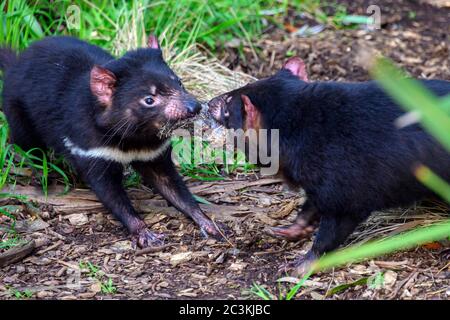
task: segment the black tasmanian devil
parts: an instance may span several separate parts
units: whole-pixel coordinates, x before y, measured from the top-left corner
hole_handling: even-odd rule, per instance
[[[312,229],[313,218],[320,218],[319,228],[310,251],[296,262],[296,271],[304,273],[310,264],[321,255],[338,247],[373,211],[412,204],[416,201],[433,194],[417,181],[413,173],[414,166],[418,163],[424,163],[446,180],[450,182],[450,155],[427,133],[417,124],[398,129],[394,121],[405,112],[386,95],[376,82],[349,83],[329,82],[309,82],[303,61],[296,57],[288,60],[282,69],[272,76],[250,84],[212,99],[209,103],[209,113],[219,122],[228,128],[239,129],[279,129],[279,155],[280,170],[286,182],[292,186],[305,188],[307,199],[294,224],[288,227],[274,228],[270,231],[272,235],[290,240],[296,240],[307,235]],[[450,82],[441,80],[421,80],[422,84],[437,95],[442,96],[450,93]]]
[[[119,219],[132,235],[134,241],[141,247],[159,243],[162,236],[150,231],[134,209],[122,185],[124,166],[130,164],[141,174],[145,183],[153,187],[170,203],[197,223],[205,235],[221,238],[222,233],[216,226],[201,210],[176,170],[171,159],[170,138],[158,134],[161,129],[180,120],[194,116],[201,108],[199,102],[185,90],[180,80],[164,61],[157,39],[150,35],[147,47],[127,52],[123,57],[116,59],[100,48],[72,37],[50,37],[37,42],[18,55],[10,49],[0,49],[0,67],[4,70],[3,109],[11,129],[11,141],[26,150],[34,147],[53,148],[57,153],[65,155],[77,171],[90,186],[102,203]]]

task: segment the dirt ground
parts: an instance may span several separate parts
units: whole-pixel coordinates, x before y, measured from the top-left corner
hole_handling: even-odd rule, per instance
[[[278,178],[259,178],[257,174],[235,176],[222,182],[201,182],[188,179],[188,184],[193,193],[210,201],[212,205],[202,205],[206,212],[231,227],[233,234],[226,243],[202,238],[194,224],[170,207],[161,197],[143,189],[129,190],[134,205],[142,212],[150,229],[167,234],[167,244],[161,251],[145,253],[133,250],[124,229],[111,216],[106,214],[89,190],[76,189],[64,197],[56,196],[54,191],[46,201],[37,188],[17,186],[17,192],[27,194],[37,202],[38,209],[18,207],[20,220],[17,227],[27,239],[35,239],[40,247],[23,260],[2,268],[0,272],[0,299],[14,299],[14,292],[30,290],[33,294],[32,298],[49,299],[201,299],[244,299],[256,297],[248,292],[254,283],[262,285],[276,297],[292,287],[295,280],[277,272],[279,266],[305,253],[311,244],[309,240],[293,243],[273,239],[263,233],[266,226],[285,225],[292,221],[305,199],[303,195],[285,190]],[[269,27],[259,42],[245,48],[246,59],[239,59],[235,49],[226,47],[221,57],[225,65],[261,78],[279,68],[289,52],[305,59],[311,80],[335,80],[358,81],[369,79],[366,71],[355,63],[358,49],[367,46],[374,48],[392,59],[415,77],[450,79],[450,7],[433,6],[423,1],[337,1],[347,4],[349,14],[364,14],[368,4],[379,4],[382,15],[382,29],[373,31],[359,30],[338,30],[328,27],[318,34],[308,37],[297,37],[293,32],[305,23],[293,14],[286,18],[287,31]],[[350,265],[310,277],[296,299],[450,299],[450,262],[443,252],[450,244],[444,241]],[[348,244],[382,235],[392,234],[442,218],[449,209],[444,206],[421,206],[392,212],[376,214],[351,237]],[[374,280],[379,272],[384,272],[384,283],[355,284],[359,280],[369,277]],[[108,278],[116,289],[116,293],[107,293],[100,284],[107,284]],[[345,284],[354,284],[334,294],[324,295],[332,289]],[[99,267],[100,273],[88,268],[88,263]],[[310,19],[305,19],[311,27],[317,23]],[[282,277],[284,282],[276,282]]]

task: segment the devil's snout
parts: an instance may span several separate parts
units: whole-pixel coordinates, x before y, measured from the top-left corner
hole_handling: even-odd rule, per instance
[[[190,114],[196,114],[200,112],[201,108],[202,108],[200,103],[196,100],[190,100],[185,103],[186,108]]]
[[[220,96],[214,98],[208,102],[208,111],[211,115],[216,121],[221,121],[221,111],[225,103],[224,98]]]

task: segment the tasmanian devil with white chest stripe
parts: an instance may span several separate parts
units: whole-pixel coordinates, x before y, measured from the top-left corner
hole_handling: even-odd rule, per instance
[[[216,97],[209,102],[209,111],[213,118],[228,128],[237,129],[279,129],[279,156],[280,170],[286,182],[292,186],[305,188],[307,200],[293,225],[286,227],[272,228],[270,234],[288,240],[297,240],[308,235],[313,229],[315,219],[320,219],[318,231],[310,251],[296,262],[296,272],[303,273],[307,271],[311,263],[323,254],[339,247],[354,230],[362,222],[374,211],[395,207],[411,205],[415,201],[434,194],[417,180],[413,173],[415,165],[422,162],[443,178],[450,182],[450,156],[437,141],[417,124],[398,129],[395,125],[395,120],[405,113],[374,81],[355,83],[327,82],[308,82],[305,65],[301,59],[295,57],[288,60],[282,69],[274,75]],[[439,97],[450,94],[450,82],[441,80],[421,80],[422,85]],[[265,149],[270,150],[270,143]]]
[[[0,67],[4,70],[3,109],[10,127],[11,141],[26,150],[36,147],[54,149],[56,153],[65,155],[77,171],[90,186],[105,207],[117,217],[129,231],[138,246],[143,247],[160,243],[163,236],[150,231],[134,209],[122,185],[124,166],[131,164],[143,178],[144,182],[154,188],[172,205],[195,221],[205,235],[221,238],[222,233],[216,226],[201,210],[174,167],[171,157],[170,138],[159,134],[162,129],[195,115],[201,108],[199,102],[185,90],[180,80],[164,61],[157,39],[150,35],[147,47],[127,52],[123,57],[116,59],[100,48],[71,37],[50,37],[37,42],[18,55],[10,49],[0,49]]]

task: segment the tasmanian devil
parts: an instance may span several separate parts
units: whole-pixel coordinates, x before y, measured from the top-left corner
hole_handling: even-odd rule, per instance
[[[37,147],[54,149],[58,153],[64,155],[90,186],[105,207],[111,211],[131,233],[134,243],[141,247],[161,243],[162,235],[151,232],[134,209],[122,185],[124,166],[131,164],[143,178],[144,182],[157,190],[168,202],[195,221],[200,227],[203,234],[221,238],[221,232],[216,226],[201,210],[174,167],[171,157],[170,139],[158,133],[163,127],[193,116],[202,108],[199,102],[185,90],[179,78],[165,63],[156,37],[149,36],[148,47],[130,51],[117,60],[99,47],[71,37],[49,37],[35,43],[18,55],[10,49],[0,49],[0,67],[4,70],[3,109],[11,130],[11,141],[25,149]]]
[[[312,231],[313,218],[320,218],[319,228],[310,251],[296,262],[297,272],[304,273],[313,261],[323,254],[336,248],[343,243],[356,227],[374,211],[389,208],[407,205],[433,194],[416,179],[412,171],[416,164],[422,163],[450,182],[450,156],[437,141],[416,124],[398,130],[394,121],[405,112],[385,94],[376,82],[347,83],[335,82],[309,82],[303,61],[295,57],[288,60],[282,69],[272,76],[250,84],[212,99],[208,104],[211,116],[227,128],[238,129],[279,129],[279,160],[281,174],[289,185],[296,187],[303,187],[308,198],[292,226],[271,229],[272,235],[290,240],[297,240]],[[450,93],[450,82],[439,80],[421,80],[422,84],[439,97]]]

